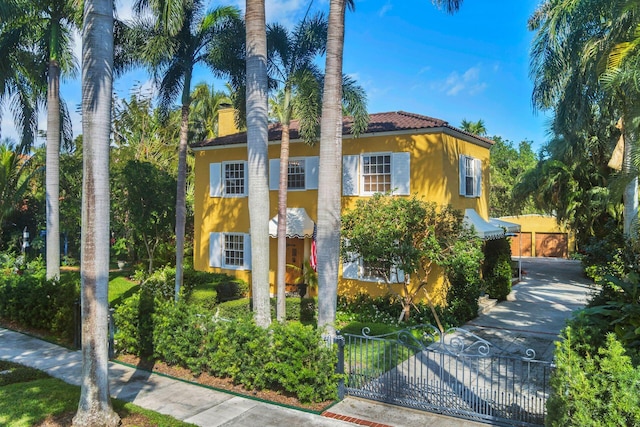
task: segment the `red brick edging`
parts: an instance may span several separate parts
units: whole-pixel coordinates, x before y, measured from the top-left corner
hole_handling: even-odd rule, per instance
[[[329,418],[345,421],[360,425],[371,427],[394,427],[389,425],[375,422],[338,414],[327,411],[322,413],[322,416]]]

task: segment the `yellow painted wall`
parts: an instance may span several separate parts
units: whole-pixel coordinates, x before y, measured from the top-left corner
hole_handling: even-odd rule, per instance
[[[536,256],[535,251],[536,233],[566,233],[568,237],[568,252],[570,254],[575,252],[575,235],[570,229],[563,225],[558,223],[557,218],[551,215],[529,214],[528,215],[512,216],[506,216],[499,218],[505,221],[521,225],[521,233],[532,233],[532,256]]]
[[[352,155],[367,153],[407,151],[411,153],[410,173],[411,179],[410,192],[439,205],[451,204],[456,209],[474,208],[483,218],[488,219],[489,149],[441,132],[420,135],[404,134],[363,136],[359,138],[345,138],[343,145],[343,155]],[[209,193],[209,163],[246,160],[246,144],[238,145],[195,150],[195,207],[194,266],[197,270],[210,271],[222,271],[250,282],[250,272],[244,271],[213,269],[209,267],[209,232],[249,232],[248,201],[247,197],[235,198],[210,198]],[[480,198],[468,198],[459,195],[459,157],[463,154],[482,160],[482,193]],[[317,221],[317,190],[296,191],[291,189],[288,193],[288,207],[304,207],[312,220]],[[387,294],[387,285],[355,280],[340,280],[338,292],[351,294],[366,292],[374,296]],[[443,277],[441,271],[433,270],[427,289],[435,303],[444,302]],[[292,142],[290,157],[318,156],[318,146],[311,147],[301,142]],[[274,291],[276,260],[276,239],[272,238],[270,242],[270,282]],[[277,215],[277,191],[270,191],[269,217]],[[342,196],[342,210],[351,209],[359,197]],[[267,151],[270,159],[279,158],[280,144],[270,144]],[[309,242],[305,242],[305,252],[307,255]]]

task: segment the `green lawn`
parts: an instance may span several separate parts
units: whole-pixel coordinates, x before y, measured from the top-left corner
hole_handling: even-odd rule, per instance
[[[138,290],[140,285],[128,279],[126,271],[116,271],[110,273],[109,289],[108,294],[109,304],[111,307],[115,307]]]
[[[16,427],[28,427],[41,422],[50,415],[57,416],[66,414],[72,415],[76,412],[80,394],[80,388],[48,376],[46,373],[9,362],[0,361],[0,425]],[[116,399],[111,400],[116,411],[123,420],[130,416],[135,419],[137,425],[146,426],[161,426],[170,427],[193,426],[168,416],[162,415]]]

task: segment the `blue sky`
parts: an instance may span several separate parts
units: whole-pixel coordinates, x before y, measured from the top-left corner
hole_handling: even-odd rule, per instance
[[[536,150],[546,141],[548,116],[543,113],[534,113],[531,104],[532,83],[529,77],[529,53],[532,34],[527,29],[527,20],[541,0],[464,0],[458,13],[451,15],[435,8],[429,0],[356,0],[356,11],[347,13],[345,39],[344,72],[356,78],[367,92],[369,113],[403,110],[442,119],[457,127],[462,120],[483,120],[490,136],[497,135],[517,143],[525,139],[532,141]],[[266,0],[267,21],[291,26],[300,20],[309,4],[309,0]],[[143,71],[130,72],[114,84],[118,97],[127,97],[134,84],[152,88],[152,83]],[[81,101],[80,81],[65,81],[60,90],[72,113]],[[222,89],[224,82],[213,79],[209,71],[198,69],[194,82],[207,81]],[[116,0],[120,18],[129,18],[131,0]],[[2,127],[3,136],[14,136],[9,114],[4,113]],[[211,5],[233,4],[244,10],[244,0],[216,1]],[[328,11],[328,0],[314,0],[313,9]],[[81,133],[80,117],[73,112],[74,135]],[[40,122],[43,129],[47,125],[44,116]],[[80,52],[79,36],[75,51]]]

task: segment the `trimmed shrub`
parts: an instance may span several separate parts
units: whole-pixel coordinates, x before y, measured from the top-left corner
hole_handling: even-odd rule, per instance
[[[461,324],[477,316],[478,310],[478,299],[481,293],[482,281],[479,269],[483,259],[483,253],[479,246],[473,246],[466,244],[459,245],[456,243],[453,250],[454,256],[452,256],[446,267],[446,272],[449,285],[447,292],[447,306],[444,310],[448,313],[448,317],[455,324]]]
[[[155,299],[147,292],[141,291],[136,293],[126,300],[116,308],[114,313],[115,331],[114,338],[116,352],[131,354],[142,357],[149,357],[153,355],[153,340],[154,328],[152,316],[155,310]]]
[[[486,292],[493,298],[504,301],[511,291],[511,281],[512,277],[511,260],[511,250],[509,241],[505,238],[486,241],[485,252],[485,262],[483,268],[483,275],[486,286]]]
[[[249,287],[247,283],[239,279],[233,280],[227,280],[222,282],[218,284],[216,291],[217,291],[217,300],[219,303],[229,301],[240,299],[246,297],[248,293]]]

